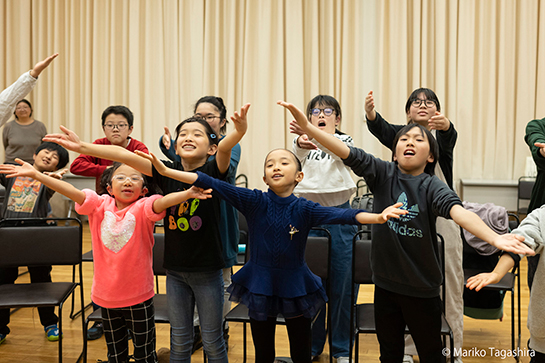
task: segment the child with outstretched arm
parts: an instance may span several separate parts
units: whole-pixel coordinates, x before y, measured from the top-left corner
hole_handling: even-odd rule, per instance
[[[324,207],[303,198],[297,198],[293,193],[294,188],[303,178],[300,162],[292,152],[284,149],[275,149],[268,154],[265,161],[263,181],[270,187],[268,192],[239,188],[201,173],[189,173],[168,168],[153,155],[138,154],[152,160],[156,169],[167,177],[198,186],[208,185],[225,200],[244,214],[248,222],[250,259],[233,277],[233,283],[229,289],[231,300],[241,302],[248,307],[257,362],[273,363],[275,355],[274,332],[277,314],[281,313],[286,319],[292,360],[296,363],[311,361],[311,320],[327,299],[320,279],[311,272],[305,262],[304,255],[308,233],[313,226],[328,223],[354,224],[359,223],[384,223],[391,218],[397,218],[407,212],[398,209],[400,203],[387,207],[379,214],[365,212],[358,210]]]
[[[309,123],[304,113],[292,104],[280,101],[278,103],[290,111],[303,131],[339,157],[359,176],[363,177],[374,196],[375,208],[380,209],[395,202],[400,202],[408,214],[384,224],[373,226],[372,237],[371,264],[375,286],[375,320],[382,361],[402,361],[404,354],[404,336],[405,326],[409,327],[417,348],[420,362],[445,362],[440,335],[442,306],[439,294],[442,276],[435,224],[436,216],[451,218],[458,224],[475,235],[500,249],[517,253],[534,254],[522,241],[522,237],[514,235],[497,235],[475,214],[465,210],[459,198],[448,186],[432,174],[438,158],[437,142],[426,128],[415,123],[403,127],[396,135],[393,145],[393,162],[383,161],[358,148],[350,147]]]

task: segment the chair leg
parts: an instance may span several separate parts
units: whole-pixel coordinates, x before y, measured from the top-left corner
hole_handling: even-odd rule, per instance
[[[62,324],[62,310],[63,304],[62,302],[59,306],[58,312],[59,318],[58,324],[59,334],[58,347],[59,363],[62,363],[62,343],[63,339]]]
[[[247,359],[247,323],[243,323],[243,363],[246,363]]]
[[[355,335],[355,340],[354,345],[355,343],[354,355],[355,355],[354,359],[355,363],[358,363],[359,361],[359,334],[357,331]]]

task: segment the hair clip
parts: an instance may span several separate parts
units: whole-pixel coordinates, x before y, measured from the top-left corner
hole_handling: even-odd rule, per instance
[[[210,136],[213,140],[214,139],[216,138],[216,134],[215,133],[211,133]]]

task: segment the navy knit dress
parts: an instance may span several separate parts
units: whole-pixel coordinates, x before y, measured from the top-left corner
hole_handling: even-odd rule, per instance
[[[305,249],[309,230],[314,226],[324,224],[358,224],[354,216],[361,210],[343,209],[331,207],[323,207],[318,204],[293,195],[283,198],[278,196],[270,190],[266,192],[236,187],[198,172],[198,178],[194,186],[213,189],[213,193],[224,199],[245,215],[249,228],[249,251],[250,259],[232,278],[232,284],[228,290],[231,294],[230,300],[243,303],[248,307],[250,317],[257,320],[265,320],[270,316],[281,314],[286,318],[301,316],[312,318],[326,301],[327,297],[320,278],[312,273],[305,262]]]

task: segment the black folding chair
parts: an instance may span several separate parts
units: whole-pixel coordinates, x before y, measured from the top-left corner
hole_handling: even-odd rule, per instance
[[[83,306],[82,263],[82,225],[78,219],[70,218],[49,218],[47,219],[5,219],[0,221],[0,267],[60,265],[77,267],[79,271],[80,281],[32,283],[21,283],[0,285],[0,308],[57,307],[59,320],[58,360],[62,363],[62,346],[63,341],[62,324],[63,320],[62,309],[64,303],[74,292],[76,288],[80,287],[81,306]],[[15,226],[11,224],[16,221],[18,223],[23,222],[25,227]],[[46,221],[54,221],[57,225],[46,225]],[[60,226],[60,222],[68,222],[70,226]],[[84,319],[82,315],[82,329],[83,331]]]
[[[464,292],[464,298],[467,302],[471,298],[477,299],[478,302],[484,299],[495,301],[495,296],[501,300],[501,304],[503,304],[503,294],[507,292],[511,292],[511,344],[513,352],[518,352],[521,344],[521,298],[520,275],[520,266],[517,260],[513,269],[509,272],[496,284],[489,285],[477,292],[466,288]],[[462,232],[464,264],[464,280],[466,285],[468,278],[484,272],[491,272],[497,264],[501,251],[491,256],[482,256],[472,247],[467,242]],[[519,224],[519,220],[517,215],[512,213],[507,213],[510,218],[509,225],[509,232],[517,228]],[[517,319],[515,319],[515,287],[516,285],[517,305]],[[520,356],[514,355],[516,362],[520,360]],[[468,315],[467,307],[465,306],[465,313]],[[474,315],[471,315],[472,318],[479,318]],[[482,298],[478,297],[482,294]],[[517,331],[515,329],[515,323]]]

